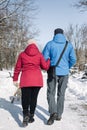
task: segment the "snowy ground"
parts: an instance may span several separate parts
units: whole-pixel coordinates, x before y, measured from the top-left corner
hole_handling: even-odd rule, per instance
[[[25,128],[23,128],[21,124],[22,120],[22,111],[20,102],[15,101],[13,104],[11,103],[10,99],[13,95],[16,90],[15,86],[13,86],[12,78],[10,77],[8,71],[0,71],[0,130],[10,130],[8,129],[17,130],[25,129],[28,130],[57,130],[55,129],[62,130],[87,130],[87,81],[81,82],[80,77],[81,77],[80,73],[79,75],[70,76],[67,91],[66,89],[65,103],[65,107],[63,115],[61,121],[55,121],[53,125],[50,126],[46,125],[47,120],[49,117],[47,100],[46,99],[46,91],[47,87],[46,82],[46,73],[43,73],[44,81],[44,86],[40,91],[38,98],[38,103],[35,114],[35,122],[30,124]]]

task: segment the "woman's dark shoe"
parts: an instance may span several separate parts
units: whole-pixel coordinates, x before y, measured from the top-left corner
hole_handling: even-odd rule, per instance
[[[32,123],[35,121],[34,118],[34,114],[29,114],[29,121],[27,122]]]
[[[28,125],[29,117],[30,116],[24,116],[23,119],[23,124],[22,122],[23,127],[26,127]]]

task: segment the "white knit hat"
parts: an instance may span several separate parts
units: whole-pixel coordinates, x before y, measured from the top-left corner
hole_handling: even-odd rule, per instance
[[[36,44],[36,41],[33,39],[29,39],[28,42],[29,45],[33,43]]]

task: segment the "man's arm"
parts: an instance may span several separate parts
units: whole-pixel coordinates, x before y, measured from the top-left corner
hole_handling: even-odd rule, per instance
[[[76,56],[75,51],[73,47],[73,45],[70,52],[69,61],[69,68],[70,68],[76,64]]]
[[[47,43],[43,50],[42,55],[43,53],[44,57],[46,60],[50,58],[50,48],[49,43]]]

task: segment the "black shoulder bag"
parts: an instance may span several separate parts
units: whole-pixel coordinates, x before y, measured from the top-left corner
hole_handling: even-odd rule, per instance
[[[66,43],[62,52],[61,53],[59,58],[55,66],[50,66],[50,67],[47,72],[48,73],[48,77],[52,78],[56,76],[55,71],[55,69],[58,65],[63,55],[66,48],[68,44],[68,41],[66,41]]]

